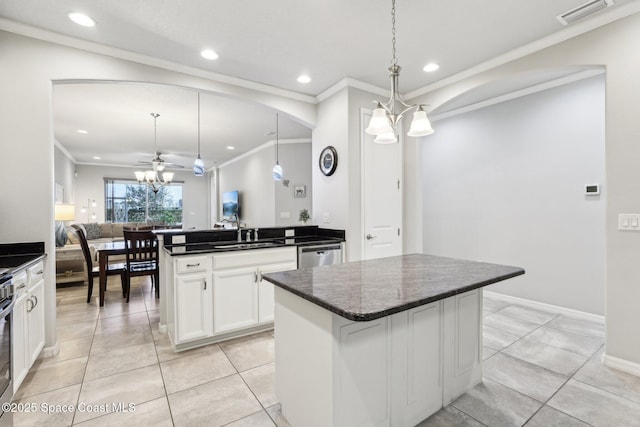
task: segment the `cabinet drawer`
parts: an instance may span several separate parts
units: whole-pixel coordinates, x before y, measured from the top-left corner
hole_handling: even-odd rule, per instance
[[[27,269],[27,273],[28,281],[29,285],[32,285],[43,279],[44,275],[44,268],[43,261],[39,261],[39,262],[32,266]]]
[[[13,276],[13,280],[14,292],[16,295],[20,295],[22,293],[26,292],[27,286],[27,275],[26,271],[22,271]]]
[[[201,272],[207,271],[211,266],[211,256],[190,256],[188,257],[178,257],[176,260],[176,273],[179,274]]]
[[[297,258],[296,247],[283,247],[285,248],[263,249],[229,252],[230,253],[217,254],[213,256],[213,269],[219,269],[234,268],[267,264],[291,262],[296,262]]]

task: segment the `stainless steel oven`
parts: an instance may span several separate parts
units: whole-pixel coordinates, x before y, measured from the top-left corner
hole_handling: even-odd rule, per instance
[[[5,275],[0,277],[0,396],[0,407],[4,408],[5,404],[11,402],[13,395],[12,372],[12,314],[14,303],[14,297],[13,293],[11,275]],[[1,411],[0,414],[0,427],[13,426],[13,413]]]

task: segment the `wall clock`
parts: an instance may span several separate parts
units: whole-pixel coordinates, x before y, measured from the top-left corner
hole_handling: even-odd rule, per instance
[[[335,171],[337,167],[338,161],[338,157],[336,149],[332,146],[326,146],[321,152],[319,158],[319,167],[322,173],[326,176],[331,176]]]

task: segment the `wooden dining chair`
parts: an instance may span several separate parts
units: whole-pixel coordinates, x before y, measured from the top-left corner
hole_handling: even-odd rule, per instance
[[[151,276],[152,284],[155,288],[156,299],[159,297],[159,254],[158,241],[156,235],[151,231],[130,231],[124,230],[124,235],[126,250],[126,270],[125,274],[127,302],[129,302],[130,294],[131,277],[150,275]]]
[[[93,260],[84,231],[79,227],[75,225],[72,225],[77,234],[86,264],[86,269],[88,276],[88,290],[87,303],[90,303],[93,289],[93,279],[99,277],[100,272],[98,264],[94,266]],[[123,297],[126,296],[125,272],[126,268],[124,263],[115,263],[107,265],[107,275],[120,275],[123,293]]]

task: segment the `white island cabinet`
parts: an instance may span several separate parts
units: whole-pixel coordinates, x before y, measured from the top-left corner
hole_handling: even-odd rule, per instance
[[[415,426],[482,380],[482,286],[523,274],[520,268],[417,254],[270,274],[265,279],[275,284],[275,352],[276,394],[284,416],[293,427]]]
[[[167,329],[175,349],[179,351],[272,328],[273,324],[274,300],[273,285],[262,280],[263,273],[296,269],[297,263],[296,247],[279,247],[262,249],[204,253],[193,255],[183,254],[176,256],[165,256],[164,283],[166,283],[167,309]]]

